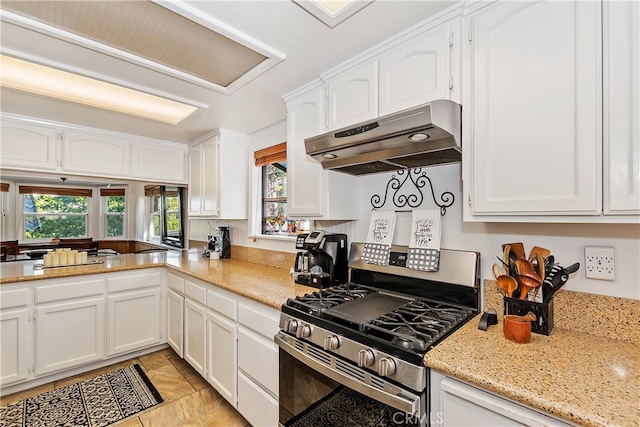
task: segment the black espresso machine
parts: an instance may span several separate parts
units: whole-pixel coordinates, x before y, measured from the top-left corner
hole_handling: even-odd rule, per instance
[[[296,256],[293,274],[297,283],[318,288],[322,288],[347,283],[348,255],[347,235],[338,233],[326,233],[322,231],[316,230],[309,233],[298,234],[296,241],[296,249],[301,249]]]

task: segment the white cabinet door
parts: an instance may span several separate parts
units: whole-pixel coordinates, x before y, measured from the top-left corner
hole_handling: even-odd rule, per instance
[[[189,177],[188,190],[188,216],[197,216],[201,215],[202,207],[202,180],[201,176],[202,172],[202,145],[200,144],[189,147],[188,156]]]
[[[248,215],[247,208],[248,174],[249,161],[248,146],[249,140],[247,135],[220,129],[204,139],[189,147],[189,216],[216,217],[227,219],[246,219]]]
[[[287,105],[287,125],[288,131],[287,142],[287,161],[288,165],[287,178],[287,207],[289,216],[298,216],[306,217],[322,216],[323,208],[321,196],[323,190],[322,181],[322,175],[323,171],[321,165],[306,154],[304,139],[324,132],[324,110],[325,106],[324,91],[321,87],[286,103]]]
[[[279,402],[258,386],[241,372],[238,372],[238,410],[243,417],[253,426],[268,427],[277,427],[279,418]]]
[[[582,215],[598,215],[602,205],[602,179],[601,38],[600,34],[601,6],[600,2],[571,2],[540,1],[536,2],[499,2],[483,8],[466,19],[467,30],[472,35],[468,51],[464,55],[470,66],[463,102],[464,142],[463,167],[470,167],[470,182],[464,182],[472,215],[502,214],[517,215],[577,214]]]
[[[180,357],[184,357],[183,347],[184,323],[184,297],[171,289],[167,290],[167,342]]]
[[[207,313],[207,320],[206,329],[207,333],[206,380],[234,407],[236,407],[237,401],[237,323],[210,310]],[[262,357],[255,357],[256,353],[253,360],[258,360]]]
[[[376,60],[359,66],[327,81],[328,101],[328,130],[333,130],[358,123],[378,116],[378,64]]]
[[[107,355],[111,356],[147,347],[161,342],[161,288],[155,288],[117,293],[107,296]]]
[[[640,68],[639,64],[640,48],[640,4],[636,1],[608,1],[603,3],[604,19],[604,164],[605,171],[604,176],[605,189],[604,206],[605,214],[640,214]]]
[[[321,165],[306,154],[304,139],[324,132],[324,90],[319,87],[287,101],[287,161],[288,165],[287,178],[287,208],[289,217],[320,218],[331,220],[342,220],[357,219],[357,209],[356,178],[347,174],[323,170]]]
[[[105,302],[104,297],[98,297],[67,302],[42,305],[36,307],[36,337],[35,341],[36,361],[35,375],[41,375],[58,371],[103,359],[105,352]]]
[[[29,312],[27,307],[17,308],[18,309],[4,310],[0,313],[0,383],[3,386],[22,381],[27,379],[29,374],[28,365],[32,359],[29,353],[29,341],[33,337],[28,333],[29,317]]]
[[[205,368],[205,344],[206,336],[205,332],[206,326],[206,310],[204,306],[185,297],[184,312],[184,359],[199,373],[204,376]]]
[[[159,141],[154,143],[138,142],[132,142],[132,176],[136,178],[154,180],[158,180],[169,183],[187,183],[186,165],[187,147]]]
[[[381,116],[435,100],[445,98],[453,100],[456,93],[459,102],[459,90],[454,84],[454,79],[459,79],[459,73],[454,74],[452,67],[457,64],[457,56],[453,56],[453,51],[459,52],[460,38],[460,18],[456,18],[443,24],[394,50],[380,57],[379,62],[379,115]]]
[[[55,127],[20,122],[2,118],[0,144],[0,164],[4,167],[46,171],[55,171],[58,166],[58,147],[57,143],[58,131]]]
[[[220,186],[219,177],[219,137],[215,137],[201,143],[201,154],[202,158],[201,177],[201,201],[200,214],[204,216],[217,216],[219,213],[219,208],[220,204],[219,199]]]
[[[101,134],[66,130],[63,139],[63,157],[62,170],[71,172],[84,173],[92,175],[105,176],[127,177],[131,174],[130,165],[131,154],[129,141],[124,140]]]
[[[558,427],[571,425],[539,412],[517,404],[492,394],[449,378],[445,378],[441,384],[439,401],[440,405],[439,417],[442,422],[441,427],[464,427],[471,426],[484,427],[539,426]]]

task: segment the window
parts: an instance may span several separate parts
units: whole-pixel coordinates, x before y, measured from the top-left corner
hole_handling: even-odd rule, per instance
[[[49,239],[54,238],[70,238],[87,237],[89,210],[89,199],[92,194],[92,189],[44,187],[27,186],[19,186],[19,192],[23,199],[22,221],[25,240]]]
[[[287,173],[286,142],[254,152],[255,166],[261,167],[261,182],[260,195],[261,212],[260,221],[262,234],[271,235],[294,235],[299,231],[309,229],[309,220],[289,220],[287,212]]]
[[[126,207],[125,188],[104,188],[100,190],[100,194],[103,199],[104,225],[103,233],[106,238],[125,237],[125,219]]]
[[[159,240],[163,243],[180,248],[184,247],[184,232],[183,217],[184,205],[183,188],[175,186],[145,186],[145,195],[150,197],[150,209],[149,234],[151,238]]]

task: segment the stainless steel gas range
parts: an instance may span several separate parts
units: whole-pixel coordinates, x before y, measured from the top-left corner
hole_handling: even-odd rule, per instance
[[[359,425],[429,425],[429,370],[423,364],[424,353],[479,312],[479,253],[466,251],[441,250],[438,272],[426,272],[406,268],[407,246],[393,246],[389,266],[368,264],[361,259],[364,243],[352,243],[349,257],[349,283],[331,287],[289,300],[282,307],[279,333],[274,337],[280,348],[280,425],[293,427],[308,425],[331,426]]]

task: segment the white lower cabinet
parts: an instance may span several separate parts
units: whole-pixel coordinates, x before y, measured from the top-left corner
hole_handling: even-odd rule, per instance
[[[486,427],[538,426],[561,427],[574,425],[562,421],[532,409],[510,401],[488,392],[453,379],[445,377],[439,384],[439,406],[440,410],[436,419],[441,427],[465,427],[469,426]]]
[[[30,372],[29,363],[32,344],[31,322],[32,318],[28,286],[23,285],[4,285],[0,291],[0,347],[1,351],[0,364],[0,385],[4,386],[26,380]]]
[[[184,295],[184,279],[172,273],[168,273],[167,278],[167,342],[180,357],[184,357],[183,343],[184,327]]]
[[[107,355],[112,356],[161,343],[161,315],[160,311],[161,289],[154,289],[125,292],[108,296],[107,301]]]
[[[257,427],[273,427],[278,426],[279,410],[279,405],[278,400],[258,386],[240,370],[238,373],[238,410],[243,417],[249,421],[252,426]]]
[[[278,330],[279,313],[277,310],[252,301],[243,301],[238,304],[238,317],[239,321],[238,338],[238,410],[253,426],[277,426],[279,416],[278,412],[279,376],[278,347],[272,339]]]
[[[204,376],[205,368],[205,344],[206,314],[206,310],[204,306],[185,297],[184,318],[184,359],[199,373]]]
[[[207,311],[206,329],[207,333],[207,356],[206,379],[233,407],[237,407],[237,325],[235,321],[220,315],[212,310]]]
[[[103,295],[98,297],[84,298],[69,302],[46,304],[36,307],[36,338],[35,342],[36,360],[35,372],[36,376],[50,373],[104,359],[105,353],[105,300]]]

